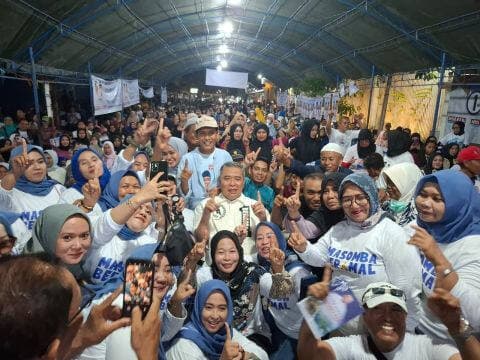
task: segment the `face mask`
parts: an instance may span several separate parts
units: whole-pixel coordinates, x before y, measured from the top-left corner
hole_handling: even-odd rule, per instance
[[[392,212],[397,214],[403,212],[408,207],[408,203],[404,203],[404,202],[392,199],[392,200],[389,201],[389,208]]]

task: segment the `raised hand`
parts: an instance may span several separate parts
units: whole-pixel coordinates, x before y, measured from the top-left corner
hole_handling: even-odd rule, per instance
[[[218,210],[219,209],[219,205],[215,202],[215,193],[211,193],[209,196],[209,198],[206,203],[204,209],[204,211],[208,212],[210,214]]]
[[[441,261],[446,260],[441,250],[438,246],[434,238],[424,229],[416,225],[412,224],[411,227],[416,230],[414,234],[407,243],[417,246],[424,254],[430,262],[431,261],[434,265],[438,265]]]
[[[237,342],[232,341],[232,338],[230,329],[229,325],[225,322],[226,337],[222,353],[220,359],[221,360],[242,360],[244,357],[244,351],[241,347]]]
[[[141,189],[135,196],[135,198],[139,199],[141,203],[144,203],[155,200],[160,199],[164,201],[168,198],[166,195],[170,189],[171,184],[167,181],[163,181],[159,182],[158,181],[163,172],[159,172],[157,175],[144,185]]]
[[[299,253],[302,253],[306,251],[307,245],[307,241],[303,234],[300,231],[296,222],[295,221],[291,221],[291,227],[292,231],[288,240],[288,244],[296,251]]]
[[[99,343],[115,330],[130,325],[130,318],[121,318],[121,309],[111,304],[120,295],[122,291],[121,285],[116,291],[111,294],[100,304],[93,306],[86,321],[80,329],[79,334],[82,338],[82,343],[85,345],[92,346]]]
[[[270,249],[269,258],[272,268],[272,273],[279,273],[283,272],[284,266],[285,256],[284,252],[280,249],[279,248],[276,240],[275,239],[271,239],[270,244]]]
[[[300,214],[299,210],[301,206],[300,195],[300,180],[297,180],[296,185],[295,193],[291,196],[285,200],[285,206],[287,207],[288,213],[291,218],[297,218],[301,215]]]
[[[235,227],[234,232],[237,236],[240,242],[241,245],[247,236],[248,232],[246,226],[243,224],[242,224]]]
[[[272,173],[278,170],[278,163],[276,159],[272,159],[272,160],[269,167],[269,171]]]
[[[188,183],[188,181],[191,177],[193,173],[189,168],[188,165],[188,159],[185,159],[185,162],[184,167],[181,172],[180,178],[182,183],[184,183],[182,182]]]
[[[257,202],[252,205],[251,206],[254,213],[260,220],[261,221],[267,221],[266,210],[262,202],[260,193],[261,192],[257,191]]]
[[[283,197],[284,190],[284,186],[282,186],[279,193],[275,196],[274,201],[274,207],[276,207],[280,208],[285,205],[285,200],[286,200],[284,196]]]
[[[185,300],[195,293],[195,289],[190,283],[192,275],[192,271],[191,269],[187,269],[186,275],[182,279],[178,281],[177,288],[172,297],[170,301],[176,303],[180,304],[184,302],[184,300]]]
[[[98,175],[92,179],[88,180],[82,187],[82,192],[84,196],[83,204],[87,207],[94,207],[101,195],[101,188]]]
[[[146,118],[145,122],[135,131],[134,136],[134,140],[137,144],[142,145],[146,145],[150,139],[150,136],[154,133],[157,128],[158,124],[157,120],[153,118]]]
[[[332,269],[330,265],[326,265],[323,272],[322,281],[316,283],[309,286],[307,291],[307,295],[312,296],[318,299],[323,300],[328,296],[330,283],[332,275]]]
[[[455,297],[448,291],[444,289],[436,287],[431,295],[428,297],[427,304],[430,309],[442,322],[448,329],[451,334],[455,334],[461,332],[461,309],[459,299]]]
[[[244,159],[244,164],[248,167],[252,166],[255,162],[260,152],[261,148],[259,148],[255,151],[253,151],[247,154]]]
[[[22,154],[17,156],[12,159],[12,171],[16,179],[20,178],[25,172],[32,164],[32,160],[28,159],[28,149],[26,141],[24,138],[21,138],[22,150]]]
[[[168,142],[172,135],[168,127],[164,127],[164,120],[162,117],[160,120],[158,129],[156,137],[156,145],[157,143],[160,148],[165,148],[168,144]]]
[[[158,358],[158,353],[162,323],[160,318],[159,311],[161,301],[160,298],[154,296],[152,300],[152,304],[145,318],[142,321],[142,313],[139,307],[135,307],[132,312],[131,337],[131,344],[139,360],[149,360]]]

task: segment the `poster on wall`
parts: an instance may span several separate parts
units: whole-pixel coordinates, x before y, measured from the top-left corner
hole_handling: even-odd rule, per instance
[[[277,105],[280,106],[287,106],[288,94],[285,90],[285,92],[280,92],[280,90],[277,94]]]
[[[165,87],[161,87],[161,104],[166,104],[168,100],[167,93],[167,88]],[[179,97],[180,99],[180,96]]]
[[[465,144],[480,144],[480,86],[466,86],[464,87],[455,89],[450,94],[447,116],[447,120],[445,123],[444,136],[452,131],[452,124],[456,121],[462,121],[465,125]]]
[[[130,80],[126,80],[122,79],[122,95],[123,107],[126,107],[134,105],[140,103],[138,79]]]
[[[109,81],[103,79],[95,76],[91,75],[92,98],[94,109],[94,115],[101,115],[122,110],[122,83],[120,79]]]

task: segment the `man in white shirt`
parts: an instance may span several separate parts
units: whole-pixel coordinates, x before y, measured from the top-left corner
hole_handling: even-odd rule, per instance
[[[358,138],[359,130],[347,130],[350,124],[350,120],[347,116],[342,116],[338,123],[338,128],[336,129],[332,127],[332,119],[330,118],[328,122],[326,127],[329,138],[329,143],[335,143],[341,146],[343,150],[343,154],[345,154],[348,148],[352,145],[352,141]],[[363,128],[363,125],[360,118],[356,118],[357,125],[360,129]]]
[[[245,180],[242,165],[234,162],[227,162],[221,168],[219,181],[220,189],[220,194],[217,196],[211,195],[210,197],[203,200],[196,206],[194,217],[194,228],[196,228],[197,238],[204,239],[207,235],[211,240],[211,237],[221,230],[225,230],[234,231],[242,242],[245,255],[252,255],[255,251],[255,243],[251,238],[254,230],[259,222],[264,221],[269,221],[270,217],[269,213],[265,208],[260,199],[254,200],[245,196],[242,192]],[[210,254],[206,254],[207,263],[211,264]]]
[[[313,339],[304,322],[302,326],[298,349],[299,359],[321,359],[325,360],[346,359],[352,360],[387,359],[393,360],[408,359],[428,359],[445,360],[478,359],[478,344],[471,330],[460,316],[460,305],[457,299],[443,289],[438,289],[429,301],[429,305],[436,315],[440,317],[452,334],[460,351],[451,345],[443,344],[433,344],[431,339],[424,335],[415,335],[406,332],[406,324],[407,310],[405,296],[402,290],[389,283],[380,282],[370,284],[364,293],[361,301],[364,307],[363,322],[367,331],[365,335],[357,335],[346,337],[332,337],[325,341]],[[309,294],[323,300],[328,294],[329,282],[323,278],[322,282],[314,284],[309,289]]]

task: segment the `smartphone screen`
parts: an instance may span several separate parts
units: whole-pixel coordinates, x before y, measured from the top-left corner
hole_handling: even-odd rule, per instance
[[[142,312],[143,317],[146,315],[152,302],[154,274],[154,264],[150,261],[135,259],[127,259],[125,269],[123,301],[123,316],[130,317],[132,311],[135,306],[139,306]]]
[[[159,172],[163,172],[163,173],[159,179],[159,181],[167,181],[168,179],[168,165],[166,161],[152,161],[150,165],[150,179],[153,179]]]

